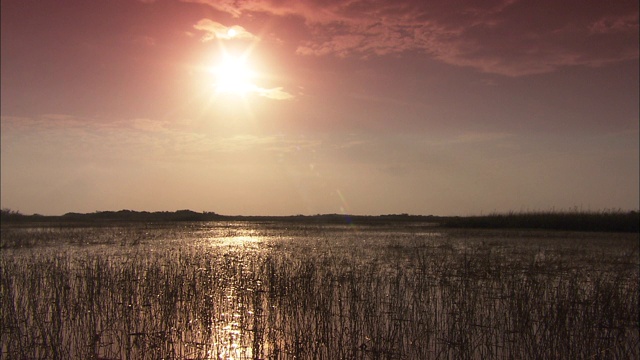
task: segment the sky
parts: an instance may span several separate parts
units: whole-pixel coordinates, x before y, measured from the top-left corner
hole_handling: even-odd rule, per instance
[[[476,215],[499,212],[636,210],[639,206],[639,12],[637,0],[430,0],[142,0],[1,0],[1,206],[26,214],[60,215],[69,212],[133,210],[142,211],[210,211],[226,215],[362,214]]]

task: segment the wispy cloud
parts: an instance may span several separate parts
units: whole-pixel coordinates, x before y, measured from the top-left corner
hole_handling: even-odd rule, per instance
[[[261,88],[257,87],[256,91],[259,95],[270,99],[279,100],[288,100],[294,98],[294,96],[288,92],[284,91],[282,87],[278,87],[269,89],[265,88]]]
[[[104,119],[86,118],[60,114],[46,114],[38,117],[16,117],[3,115],[0,119],[3,150],[10,148],[16,143],[20,142],[34,145],[34,151],[65,154],[75,157],[96,159],[96,156],[117,159],[144,159],[154,161],[182,161],[186,159],[197,161],[210,161],[212,157],[248,153],[286,153],[315,148],[322,144],[322,140],[300,137],[263,134],[242,134],[231,136],[218,136],[214,134],[204,134],[190,121],[160,120],[144,118],[124,119]]]
[[[398,2],[393,0],[381,1],[360,0],[346,1],[281,0],[276,1],[188,0],[207,4],[218,10],[239,18],[257,13],[265,13],[277,16],[295,16],[304,18],[310,36],[298,43],[297,54],[309,56],[367,57],[410,52],[418,52],[453,65],[471,67],[483,72],[514,76],[550,72],[565,66],[596,66],[638,58],[638,3],[634,1],[605,2],[598,0],[575,2],[547,0],[533,2],[522,0],[500,0],[480,2],[469,0],[456,2],[412,0]]]
[[[449,140],[450,143],[472,143],[493,142],[505,140],[513,137],[514,135],[509,133],[499,132],[473,132],[471,133],[466,133],[459,135],[454,138]]]
[[[259,38],[242,27],[243,26],[236,25],[228,27],[220,23],[207,19],[202,19],[193,26],[196,29],[207,33],[202,37],[202,41],[209,41],[217,39],[224,40],[238,39],[259,40]]]
[[[234,96],[237,95],[245,96],[250,95],[255,95],[273,100],[290,100],[296,97],[288,92],[284,91],[282,87],[268,88],[264,88],[254,84],[246,84],[242,88],[239,94],[235,94],[232,90],[231,92]],[[223,90],[219,90],[220,93],[227,93]]]
[[[157,43],[156,39],[150,36],[139,35],[141,36],[139,36],[134,37],[131,41],[131,42],[138,45],[149,46],[155,46]]]

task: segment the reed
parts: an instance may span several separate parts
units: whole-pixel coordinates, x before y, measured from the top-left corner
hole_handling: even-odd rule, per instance
[[[636,233],[640,231],[640,213],[636,211],[625,211],[617,209],[608,209],[597,211],[583,211],[577,208],[570,210],[497,213],[486,215],[463,217],[452,217],[444,219],[441,224],[445,227],[456,228],[484,228],[503,229],[507,228],[560,230],[577,231],[620,232],[629,232]]]
[[[477,231],[421,232],[400,227],[289,226],[269,224],[236,223],[232,224],[195,224],[177,227],[135,228],[87,228],[69,233],[67,229],[4,233],[19,238],[59,238],[44,245],[5,247],[0,258],[0,357],[4,359],[334,359],[452,359],[571,358],[636,358],[640,357],[638,327],[638,234]],[[17,244],[23,240],[6,239],[2,243]]]

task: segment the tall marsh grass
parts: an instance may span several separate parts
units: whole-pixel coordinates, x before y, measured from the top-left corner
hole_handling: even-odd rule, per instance
[[[460,231],[432,232],[432,228],[318,226],[237,223],[231,224],[198,224],[152,228],[47,229],[2,231],[4,248],[0,260],[0,359],[439,359],[590,358],[639,358],[638,296],[638,234],[622,234],[484,231]],[[57,239],[36,247],[38,236]],[[18,246],[23,240],[29,247]]]
[[[496,213],[487,215],[463,217],[455,217],[445,218],[442,222],[442,226],[454,228],[471,228],[516,229],[536,229],[582,231],[617,232],[631,232],[636,233],[640,231],[640,213],[636,211],[609,210],[593,211],[585,211],[574,209],[569,211],[545,211]]]

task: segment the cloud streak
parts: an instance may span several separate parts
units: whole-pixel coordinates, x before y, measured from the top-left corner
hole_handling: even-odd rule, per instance
[[[278,16],[296,16],[304,19],[309,35],[298,43],[297,54],[308,56],[369,57],[417,52],[452,65],[470,67],[483,72],[514,76],[551,72],[565,66],[598,66],[638,58],[638,5],[636,1],[603,2],[598,0],[578,1],[557,1],[499,0],[480,2],[470,0],[453,2],[412,0],[402,1],[355,0],[351,1],[281,0],[263,1],[197,0],[237,18],[262,13]]]
[[[206,33],[202,38],[203,42],[209,41],[217,39],[222,40],[242,39],[251,40],[259,40],[259,38],[242,27],[243,26],[236,25],[228,27],[222,24],[209,19],[202,19],[194,25],[195,29],[202,31]]]
[[[256,91],[259,95],[270,99],[279,100],[288,100],[294,98],[294,96],[288,92],[284,91],[282,87],[278,87],[269,89],[263,88],[257,88]]]
[[[209,161],[212,154],[224,155],[251,152],[287,153],[319,147],[323,141],[289,136],[242,134],[231,136],[222,136],[200,133],[190,121],[172,121],[143,118],[101,120],[61,114],[46,114],[39,117],[24,117],[4,116],[0,117],[3,150],[7,149],[19,140],[34,144],[34,151],[42,151],[48,153],[63,152],[69,156],[95,158],[95,153],[108,157],[122,159],[144,158],[148,160],[160,161],[175,160],[179,162],[186,158]]]

